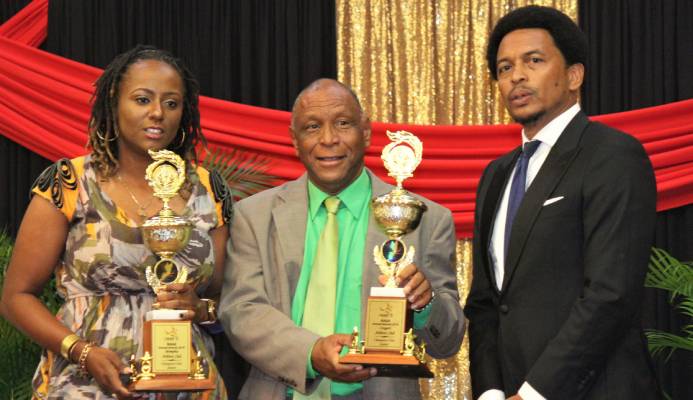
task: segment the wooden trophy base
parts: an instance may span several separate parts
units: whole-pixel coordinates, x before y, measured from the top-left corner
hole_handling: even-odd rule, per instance
[[[134,391],[167,392],[196,392],[216,389],[216,374],[211,370],[206,379],[192,379],[183,374],[159,375],[152,379],[146,380],[141,379],[129,385],[129,390]]]
[[[426,378],[433,378],[433,373],[428,369],[427,365],[422,363],[415,356],[407,356],[394,353],[376,352],[365,354],[348,354],[340,358],[340,363],[353,364],[360,364],[366,367],[372,367],[377,369],[377,376],[384,377]]]
[[[360,342],[357,328],[355,326],[349,353],[340,358],[340,363],[353,364],[359,364],[365,367],[372,367],[377,369],[377,376],[390,377],[425,378],[432,378],[433,375],[426,365],[415,356],[417,347],[414,342],[415,336],[412,331],[413,317],[409,304],[402,288],[373,287],[367,302],[364,340]],[[407,355],[402,354],[407,346],[411,346]],[[425,348],[418,351],[425,352]]]

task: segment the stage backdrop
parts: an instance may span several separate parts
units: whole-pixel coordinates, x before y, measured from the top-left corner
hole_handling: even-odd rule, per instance
[[[85,153],[86,132],[92,85],[100,73],[99,69],[48,53],[35,48],[45,35],[47,22],[45,2],[36,0],[0,28],[0,133],[52,161],[62,157],[74,157]],[[382,148],[387,142],[385,131],[408,130],[418,135],[424,141],[424,160],[415,173],[415,178],[407,181],[408,188],[452,209],[459,237],[471,237],[476,185],[483,169],[490,161],[520,144],[519,125],[451,126],[410,125],[375,122],[373,126],[373,143],[366,155],[366,165],[381,175],[385,175],[379,155]],[[651,108],[595,117],[595,119],[632,134],[643,143],[654,165],[658,186],[658,211],[693,203],[693,101],[684,101]],[[224,101],[203,96],[200,100],[203,129],[211,147],[237,148],[266,155],[273,160],[269,171],[284,180],[293,179],[302,173],[303,167],[296,158],[288,135],[289,113]]]
[[[663,6],[651,6],[646,3],[633,1],[626,5],[597,6],[595,2],[583,1],[580,5],[580,14],[591,15],[588,28],[581,18],[581,24],[588,33],[597,34],[597,44],[591,44],[592,48],[601,48],[601,52],[590,60],[607,59],[626,69],[637,63],[632,62],[630,52],[632,47],[643,44],[646,51],[663,51],[674,66],[673,72],[666,68],[656,69],[659,64],[647,59],[637,65],[645,65],[641,68],[633,68],[633,74],[622,74],[618,71],[607,71],[600,71],[600,82],[592,87],[589,94],[599,93],[602,104],[606,103],[605,99],[617,97],[624,99],[630,106],[637,105],[643,106],[663,103],[686,98],[686,89],[672,92],[672,83],[675,90],[678,82],[685,82],[687,61],[690,57],[669,58],[670,54],[682,49],[685,56],[685,43],[680,41],[680,37],[691,37],[681,34],[681,27],[690,26],[690,9],[681,1],[671,2]],[[307,57],[317,54],[321,65],[330,65],[330,52],[334,53],[333,44],[324,45],[334,39],[329,28],[318,35],[290,35],[293,29],[307,29],[330,17],[329,8],[333,2],[319,2],[310,7],[297,7],[300,12],[290,7],[297,5],[290,1],[271,2],[258,1],[254,2],[234,2],[232,15],[239,15],[246,24],[258,24],[257,35],[234,36],[234,40],[239,40],[241,52],[229,52],[230,57],[214,59],[214,63],[198,63],[205,57],[194,57],[188,62],[213,75],[217,73],[216,80],[230,79],[224,73],[225,69],[215,67],[233,57],[243,58],[243,62],[237,63],[247,67],[233,77],[240,77],[236,84],[218,85],[220,89],[231,88],[236,92],[240,91],[247,98],[235,98],[246,103],[251,103],[286,109],[297,90],[310,79],[310,74],[302,75],[295,79],[297,68],[309,69],[316,61],[310,57],[311,62],[282,64],[285,56],[308,49]],[[5,77],[5,72],[21,75],[28,74],[18,79],[20,85],[12,89],[20,89],[19,93],[33,95],[34,102],[14,103],[22,99],[15,97],[0,103],[0,111],[11,111],[10,121],[0,120],[0,132],[9,136],[14,133],[13,139],[34,149],[43,148],[37,151],[54,159],[61,156],[70,156],[83,153],[85,136],[73,135],[77,131],[83,131],[86,125],[85,106],[91,89],[90,84],[99,72],[76,64],[62,64],[63,59],[45,59],[40,52],[33,54],[33,65],[29,54],[25,60],[0,57],[1,79]],[[482,168],[492,158],[519,144],[518,127],[510,125],[493,127],[474,126],[465,128],[453,127],[404,126],[420,135],[425,141],[427,159],[412,183],[411,188],[450,207],[454,211],[460,237],[467,237],[470,233],[474,189]],[[685,177],[690,176],[691,126],[689,117],[692,105],[687,102],[626,115],[600,116],[608,123],[632,133],[644,143],[657,169],[658,187],[660,194],[658,208],[664,211],[690,202],[691,181]],[[301,168],[293,158],[286,133],[288,118],[286,113],[205,99],[203,103],[203,117],[206,131],[218,135],[211,144],[215,146],[232,146],[269,153],[277,162],[273,170],[284,179],[291,179],[300,172]],[[79,49],[69,56],[80,59],[77,54],[86,52],[92,60],[101,54],[106,60],[113,56],[105,48],[123,49],[133,45],[127,40],[133,40],[136,33],[144,34],[146,38],[153,40],[159,32],[150,31],[146,13],[157,11],[143,3],[131,3],[122,7],[97,6],[90,8],[90,2],[82,2],[82,7],[86,7],[83,15],[74,15],[75,23],[62,22],[65,29],[56,28],[49,40],[69,42],[81,39],[85,45],[91,40],[86,40],[104,28],[111,29],[130,28],[131,34],[120,37],[118,43],[109,43],[113,38],[107,35],[100,39],[109,46]],[[0,35],[10,38],[15,42],[36,46],[45,38],[46,8],[48,3],[44,0],[37,0],[14,20],[15,24],[7,24],[0,28]],[[457,107],[449,123],[459,123],[458,117],[472,110],[482,110],[486,112],[497,112],[501,107],[488,105],[489,97],[475,95],[446,98],[442,97],[438,104],[420,96],[430,92],[422,92],[412,84],[407,95],[416,99],[415,105],[432,104],[437,107],[436,111],[451,104]],[[444,1],[433,1],[431,7],[421,7],[417,9],[427,15],[427,22],[440,18],[443,25],[453,20],[459,23],[459,19],[444,20],[461,10]],[[633,93],[647,95],[659,93],[656,81],[638,79],[642,74],[649,78],[652,66],[664,80],[663,91],[666,95],[664,101],[656,100],[648,105],[639,100],[645,96],[638,96],[636,101],[628,99]],[[385,128],[397,129],[402,127],[395,125],[377,124],[374,131],[382,137],[376,140],[376,146],[369,152],[367,163],[382,174],[381,164],[377,157],[383,144],[382,133]],[[395,71],[385,77],[399,80],[392,83],[393,87],[401,88],[401,80],[416,82],[421,78],[417,73],[428,73],[411,67],[406,73]],[[479,13],[482,18],[487,11],[489,18],[496,18],[504,11],[503,7],[494,13],[491,7],[484,1],[470,3],[463,13]],[[678,243],[674,240],[672,246],[687,249],[685,237],[691,237],[690,232],[680,232],[673,222],[668,221],[658,234],[661,239],[663,230],[667,229],[668,236],[682,238]],[[196,44],[187,44],[185,26],[176,25],[177,29],[168,35],[171,42],[156,43],[163,47],[184,43],[189,47]],[[368,27],[366,17],[372,17],[372,11],[361,14],[351,12],[359,18],[352,25],[342,24],[339,28],[340,32],[351,29],[355,37],[358,30]],[[217,13],[214,26],[227,35],[238,34],[238,29],[220,25],[224,20],[218,17],[224,13]],[[422,123],[414,112],[398,109],[393,114],[409,116],[396,120]],[[396,3],[386,2],[381,4],[392,12],[411,17],[410,10],[399,9]],[[472,38],[485,37],[486,33],[478,29],[471,29],[466,25],[460,30]],[[672,214],[660,213],[660,215],[671,215],[690,219],[690,206],[673,210]],[[665,32],[662,37],[652,40],[651,34],[637,33],[639,28],[644,26],[653,27],[655,33]],[[393,60],[392,53],[377,51],[378,57],[370,59],[374,63]],[[585,98],[586,111],[590,114],[621,110],[629,108],[617,107],[600,111],[590,108],[591,102]],[[402,95],[402,91],[396,90],[385,94],[396,93],[400,95],[388,97],[399,99],[398,108],[413,102]],[[67,9],[73,9],[75,2],[51,1],[52,13],[61,5]],[[342,1],[336,17],[342,22],[346,12],[357,8],[344,8]],[[27,124],[24,131],[5,132],[5,126],[18,129],[23,118]],[[645,81],[650,84],[644,93],[629,89],[629,85],[633,87],[641,87]],[[297,42],[315,39],[325,39],[306,46],[295,46]],[[108,24],[98,23],[93,16],[110,17]],[[215,3],[222,11],[226,11],[224,2],[200,2],[200,5]],[[321,76],[334,76],[328,67],[312,71],[323,71]],[[11,48],[0,42],[0,54],[5,55]],[[59,148],[52,147],[53,139],[44,140],[43,136],[52,137],[57,137]],[[617,32],[610,32],[614,25],[609,18],[617,19],[619,23]],[[484,64],[475,63],[474,68],[485,75]],[[188,53],[190,49],[172,47],[177,54]],[[476,75],[461,75],[456,72],[458,79],[474,79]],[[38,113],[32,114],[24,107],[41,107]],[[614,49],[621,49],[621,58],[613,60]],[[73,72],[87,79],[87,83],[69,75]],[[452,14],[439,14],[443,9],[451,5]],[[444,37],[434,45],[437,49],[446,44]],[[446,50],[437,50],[436,57],[446,57]],[[258,9],[265,11],[262,19],[255,19]],[[394,40],[395,45],[385,49],[396,52],[399,41]],[[590,65],[612,66],[611,62],[597,62]],[[461,288],[468,284],[470,276],[466,276],[461,282]],[[391,26],[389,31],[381,30],[383,34],[391,35],[396,27]],[[63,113],[73,108],[75,113],[61,118]],[[273,49],[284,48],[284,53],[278,52],[273,59]],[[458,254],[468,254],[468,248],[461,247]],[[477,55],[484,49],[477,44],[474,50]],[[70,108],[60,104],[64,100],[72,102]],[[470,104],[481,100],[481,107],[475,108]],[[189,14],[196,14],[198,9],[188,7]],[[230,98],[228,93],[219,93],[214,96]],[[114,27],[110,20],[120,21],[121,25]],[[209,38],[200,36],[197,43],[201,43]],[[612,91],[620,83],[623,91]],[[669,381],[675,385],[680,380],[675,377]],[[22,86],[35,91],[21,92]],[[18,55],[27,48],[14,49]],[[5,89],[6,81],[1,81],[0,89]],[[228,135],[238,136],[232,140],[223,137]],[[289,71],[291,76],[283,76],[282,71]],[[569,4],[558,0],[554,5]],[[320,9],[319,4],[327,4],[326,9]],[[42,69],[43,64],[56,68]],[[613,73],[621,80],[612,78],[609,73]],[[413,31],[409,38],[415,38],[417,33]],[[660,304],[657,309],[666,308],[666,304]],[[422,23],[421,28],[434,25]],[[373,95],[368,90],[362,96]],[[39,134],[35,136],[28,136],[33,131]],[[377,108],[367,103],[366,108]],[[133,26],[123,25],[125,20]],[[574,11],[567,10],[569,14],[574,16]],[[210,54],[220,54],[218,49]],[[586,82],[590,84],[590,72]],[[256,37],[261,39],[250,44]],[[422,65],[429,62],[418,60]],[[247,26],[240,30],[246,33]],[[386,17],[385,13],[375,15]],[[436,96],[445,94],[433,92]],[[317,11],[307,11],[318,7]],[[57,97],[61,101],[51,101]],[[51,111],[55,106],[59,111]],[[481,115],[481,111],[471,113]],[[384,22],[391,23],[387,17]],[[488,27],[493,24],[487,20]],[[57,85],[52,88],[51,81]],[[53,120],[58,126],[51,125]],[[184,31],[178,36],[178,30]],[[450,34],[454,35],[456,31],[452,30]],[[651,20],[660,22],[652,24]],[[415,56],[419,53],[409,52]],[[164,2],[170,6],[172,2]],[[471,121],[477,123],[487,121]],[[470,58],[464,63],[469,64]],[[544,4],[548,2],[535,1]],[[574,10],[575,3],[571,3]]]

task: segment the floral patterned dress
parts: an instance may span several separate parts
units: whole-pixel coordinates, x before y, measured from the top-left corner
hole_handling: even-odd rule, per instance
[[[45,170],[35,183],[32,192],[49,200],[63,213],[69,222],[69,230],[64,252],[56,271],[56,280],[59,291],[66,301],[55,316],[67,327],[81,337],[118,353],[127,366],[131,355],[142,357],[143,315],[152,308],[156,296],[145,280],[144,268],[157,262],[157,257],[144,246],[139,227],[99,188],[96,173],[89,155],[71,160],[60,160]],[[189,244],[174,257],[180,265],[186,265],[189,271],[188,279],[196,284],[198,295],[204,293],[214,269],[214,254],[210,231],[230,220],[231,209],[231,194],[222,178],[198,166],[193,172],[188,168],[187,178],[193,187],[182,216],[186,217],[194,224]],[[105,393],[92,377],[81,377],[78,373],[78,366],[45,349],[33,380],[34,397],[44,399],[98,399],[113,398],[109,393]],[[216,370],[213,361],[213,344],[206,332],[193,323],[193,346],[202,353],[210,369]],[[208,397],[212,399],[226,399],[226,393],[221,377],[217,374],[217,389]],[[165,396],[179,399],[196,398],[189,393],[176,393]]]

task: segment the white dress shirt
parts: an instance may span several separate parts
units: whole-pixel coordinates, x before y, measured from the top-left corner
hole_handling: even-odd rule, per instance
[[[573,118],[580,111],[580,107],[578,102],[555,118],[539,131],[532,140],[538,140],[542,142],[529,160],[527,170],[525,188],[529,188],[551,150],[566,127]],[[501,289],[504,277],[505,267],[505,228],[511,183],[516,170],[515,166],[508,180],[502,196],[501,202],[496,215],[491,236],[489,252],[492,260],[497,288]],[[547,400],[530,386],[528,382],[524,382],[518,393],[523,399],[530,400]],[[505,399],[506,395],[501,390],[491,389],[483,393],[478,400],[488,400]],[[523,145],[529,141],[523,129],[522,138]]]

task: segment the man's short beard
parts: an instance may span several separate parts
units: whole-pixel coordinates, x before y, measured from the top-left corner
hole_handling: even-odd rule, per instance
[[[541,118],[545,115],[545,110],[544,112],[543,110],[536,113],[523,118],[518,117],[514,116],[511,115],[514,121],[522,125],[523,127],[526,126],[528,127],[534,125]]]

